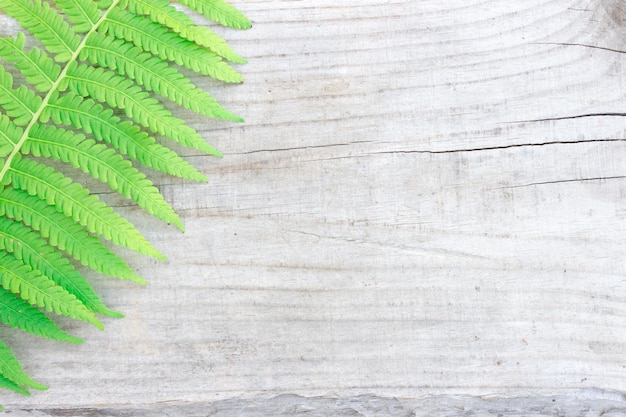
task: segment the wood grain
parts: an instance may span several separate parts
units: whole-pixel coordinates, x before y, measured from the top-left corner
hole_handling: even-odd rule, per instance
[[[63,327],[87,340],[83,346],[68,346],[1,329],[1,336],[19,353],[29,372],[52,388],[27,398],[2,393],[8,410],[30,409],[46,415],[78,415],[85,409],[143,409],[146,415],[165,415],[169,403],[179,407],[227,401],[244,407],[239,415],[258,415],[243,406],[251,400],[280,416],[269,399],[283,395],[314,410],[331,410],[322,401],[366,395],[405,399],[398,410],[363,415],[416,415],[406,403],[420,398],[432,405],[486,407],[480,396],[498,399],[502,415],[531,415],[533,400],[557,395],[572,407],[578,407],[576,392],[617,392],[611,398],[591,395],[600,415],[605,402],[623,411],[626,386],[626,239],[625,41],[626,27],[623,2],[616,0],[440,1],[422,0],[237,1],[255,26],[248,32],[222,32],[250,63],[239,68],[247,80],[243,86],[220,86],[197,77],[226,107],[247,118],[242,126],[210,121],[181,112],[225,157],[219,160],[181,150],[212,182],[199,185],[158,176],[159,188],[182,216],[188,230],[182,234],[151,219],[111,194],[103,196],[133,220],[169,259],[165,265],[124,252],[137,271],[151,282],[145,289],[91,275],[108,304],[128,315],[124,320],[105,320],[105,332],[67,321]],[[74,414],[49,414],[52,409],[76,410]]]
[[[163,403],[158,407],[142,407],[74,408],[70,409],[56,408],[11,412],[12,417],[167,417],[174,416],[197,417],[228,417],[232,416],[255,417],[267,416],[348,417],[358,416],[367,417],[405,417],[416,416],[445,417],[462,415],[467,417],[500,416],[539,417],[567,416],[604,417],[620,417],[626,413],[623,397],[616,393],[597,390],[590,390],[569,395],[537,397],[503,398],[457,396],[459,397],[433,396],[425,399],[409,400],[363,395],[347,398],[319,397],[305,397],[287,394],[271,398],[243,399],[230,399],[207,403]]]

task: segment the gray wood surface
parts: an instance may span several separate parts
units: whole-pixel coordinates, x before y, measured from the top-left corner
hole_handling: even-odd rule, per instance
[[[250,63],[239,67],[247,82],[242,86],[222,86],[197,78],[227,107],[247,119],[243,126],[211,121],[180,112],[226,155],[221,160],[181,151],[212,180],[208,185],[156,177],[161,190],[181,215],[188,230],[183,234],[148,217],[111,194],[104,197],[129,216],[170,260],[164,264],[121,251],[150,285],[143,287],[90,275],[109,306],[127,314],[124,320],[106,320],[104,333],[80,323],[63,322],[66,330],[87,340],[83,346],[68,346],[1,328],[1,336],[18,352],[29,373],[51,387],[28,398],[2,393],[1,402],[16,416],[302,415],[520,415],[625,416],[626,366],[626,118],[625,2],[617,0],[343,0],[241,0],[234,3],[252,19],[255,28],[246,32],[220,31]]]
[[[363,395],[346,398],[320,397],[304,397],[291,394],[286,394],[271,398],[243,399],[231,399],[205,403],[191,403],[169,402],[161,403],[157,406],[106,407],[90,408],[51,408],[35,410],[18,410],[10,413],[12,417],[169,417],[174,416],[197,417],[230,417],[234,416],[253,417],[303,416],[310,417],[452,417],[462,416],[467,417],[552,417],[557,416],[576,417],[621,417],[626,415],[626,406],[623,395],[612,392],[604,392],[597,390],[588,390],[576,394],[541,397],[500,398],[459,396],[434,396],[417,400],[409,400]]]

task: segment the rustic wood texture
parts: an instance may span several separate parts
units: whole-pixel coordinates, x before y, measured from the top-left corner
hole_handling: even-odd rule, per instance
[[[596,391],[568,395],[537,397],[504,398],[459,396],[455,397],[435,396],[417,400],[406,400],[365,395],[346,398],[318,397],[305,397],[285,394],[273,398],[241,399],[231,399],[205,403],[162,403],[158,406],[101,407],[97,408],[51,408],[35,410],[19,410],[11,413],[11,417],[170,417],[174,416],[195,417],[267,417],[295,416],[318,417],[414,417],[418,416],[433,417],[552,417],[556,416],[613,417],[623,417],[626,413],[626,406],[622,396],[608,392]]]
[[[289,393],[292,403],[323,410],[324,404],[304,397],[350,398],[366,394],[388,398],[423,399],[433,406],[487,407],[477,395],[498,399],[502,415],[555,415],[530,412],[535,399],[558,395],[579,415],[612,415],[601,404],[624,408],[626,385],[626,84],[626,22],[622,0],[468,0],[309,0],[243,0],[234,2],[255,24],[248,32],[220,31],[250,63],[239,67],[247,82],[241,86],[223,86],[198,78],[226,106],[247,119],[243,126],[204,120],[185,113],[208,140],[226,153],[221,161],[182,150],[212,181],[205,185],[158,177],[161,190],[182,216],[188,230],[183,234],[150,218],[113,196],[105,196],[127,214],[170,260],[164,264],[124,252],[137,271],[151,283],[145,288],[90,275],[110,306],[127,314],[124,320],[105,320],[105,332],[64,320],[64,327],[87,341],[84,345],[70,346],[3,329],[0,335],[18,352],[29,373],[51,387],[28,398],[3,393],[1,400],[8,410],[30,409],[34,415],[105,415],[103,409],[143,410],[151,415],[185,415],[186,406],[239,401],[243,408],[231,414],[200,412],[196,415],[291,415],[273,407],[270,398]],[[362,415],[421,415],[405,403],[395,412]],[[596,409],[577,402],[579,392],[590,394]],[[261,400],[258,410],[242,406]]]

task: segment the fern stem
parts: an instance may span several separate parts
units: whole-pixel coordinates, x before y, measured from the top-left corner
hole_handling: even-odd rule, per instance
[[[11,153],[6,158],[3,166],[0,172],[0,183],[2,183],[6,174],[10,168],[13,160],[19,153],[24,143],[28,140],[31,128],[38,122],[43,111],[48,104],[49,100],[56,91],[69,70],[73,63],[78,61],[80,53],[86,44],[87,40],[91,34],[97,31],[99,27],[106,19],[111,10],[117,6],[121,0],[114,0],[104,12],[99,19],[85,35],[71,57],[67,62],[56,80],[52,85],[36,112],[34,114],[30,122],[25,128],[20,140],[16,143]]]

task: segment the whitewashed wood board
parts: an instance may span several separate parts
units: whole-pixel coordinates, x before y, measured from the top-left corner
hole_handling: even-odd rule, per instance
[[[363,395],[347,398],[317,397],[303,397],[290,394],[281,395],[273,398],[237,399],[222,400],[209,403],[161,403],[158,407],[152,406],[85,408],[54,408],[35,410],[19,410],[11,413],[12,417],[169,417],[174,416],[197,417],[220,417],[243,416],[265,417],[294,416],[319,417],[414,417],[418,416],[431,417],[499,417],[503,416],[528,417],[580,416],[589,417],[620,417],[626,414],[626,408],[623,399],[613,393],[592,391],[569,395],[541,397],[501,398],[456,396],[431,396],[424,399],[410,400]]]
[[[209,121],[182,112],[207,139],[226,154],[221,160],[181,151],[212,180],[200,185],[158,176],[159,188],[182,216],[188,230],[183,234],[152,219],[112,195],[102,195],[130,217],[170,260],[164,264],[124,252],[137,271],[151,282],[144,288],[91,275],[108,304],[128,315],[124,320],[105,320],[105,332],[64,320],[64,327],[87,341],[83,346],[69,346],[2,329],[0,334],[18,352],[29,373],[51,387],[28,398],[3,393],[2,400],[8,410],[44,414],[57,408],[72,416],[88,410],[134,410],[185,415],[185,407],[225,401],[263,401],[269,411],[277,395],[325,411],[325,406],[309,397],[349,399],[364,395],[403,399],[402,412],[415,399],[445,406],[464,401],[480,410],[480,397],[497,398],[505,416],[507,397],[517,406],[558,396],[578,408],[577,393],[589,393],[601,414],[603,400],[623,410],[626,385],[626,123],[625,18],[622,0],[464,1],[398,0],[294,1],[236,1],[255,25],[249,32],[220,31],[250,63],[238,67],[247,80],[243,86],[222,86],[196,78],[227,107],[247,119],[243,125]],[[615,392],[608,398],[595,392]]]

